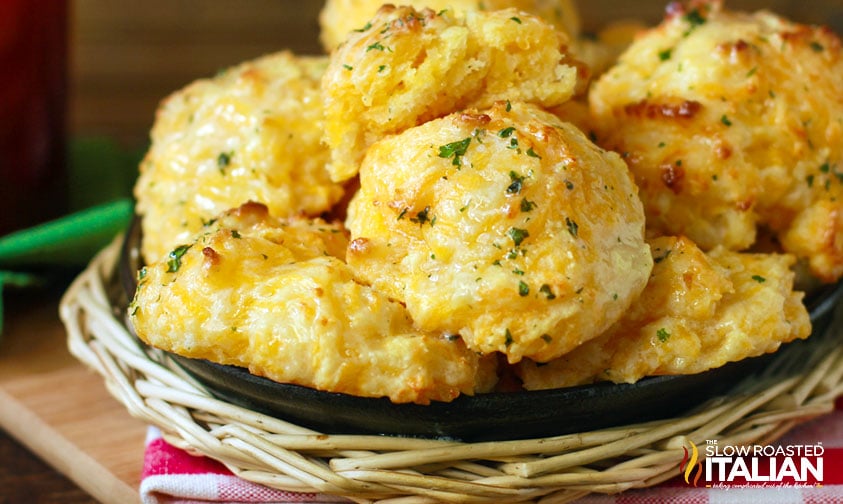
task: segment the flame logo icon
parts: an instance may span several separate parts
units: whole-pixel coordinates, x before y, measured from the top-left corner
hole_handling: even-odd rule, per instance
[[[692,484],[695,488],[702,474],[702,464],[699,460],[699,454],[697,446],[692,441],[687,440],[691,447],[690,455],[688,449],[689,448],[683,446],[684,455],[679,467],[680,476],[684,476],[684,481],[688,484]],[[695,469],[697,470],[692,483],[690,479],[692,473]]]

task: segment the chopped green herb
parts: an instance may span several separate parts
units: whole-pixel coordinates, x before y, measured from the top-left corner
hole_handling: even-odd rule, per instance
[[[722,115],[720,120],[722,124],[723,124],[728,127],[728,126],[732,126],[732,123],[730,119],[724,114],[725,115]]]
[[[172,251],[168,255],[168,268],[167,272],[170,273],[178,271],[181,265],[181,259],[188,250],[190,249],[191,245],[182,245],[177,247]]]
[[[513,342],[514,341],[511,333],[509,329],[510,328],[506,328],[505,333],[505,346],[509,347]]]
[[[552,342],[552,338],[550,335],[544,334],[541,337],[543,341],[547,342],[545,343],[550,343]]]
[[[511,182],[506,191],[507,194],[518,194],[522,190],[524,177],[520,175],[513,171],[509,172]]]
[[[572,236],[576,238],[578,235],[578,224],[573,220],[566,216],[565,220],[567,228],[569,232]]]
[[[701,13],[699,9],[693,9],[682,18],[689,23],[692,28],[705,24],[706,20]]]
[[[360,32],[364,32],[370,29],[372,26],[370,22],[369,22],[361,28],[353,31]]]
[[[556,298],[556,295],[552,292],[551,288],[548,284],[544,284],[540,287],[539,292],[545,295],[548,300],[552,300]]]
[[[510,18],[513,22],[514,21],[519,24],[522,24],[522,22],[520,18],[514,16]]]
[[[232,156],[233,156],[233,151],[228,152],[223,152],[218,155],[217,160],[217,167],[219,168],[220,172],[224,173],[226,168],[230,165]]]
[[[819,43],[820,42],[812,41],[810,44],[811,49],[816,52],[821,52],[824,50],[824,46]]]
[[[536,158],[541,159],[541,156],[536,153],[531,146],[526,152],[528,156]]]
[[[566,187],[568,190],[572,190],[574,189],[574,185],[571,181],[566,179],[564,182]]]
[[[429,218],[429,213],[430,207],[426,206],[423,210],[417,212],[416,216],[411,218],[410,220],[415,223],[418,223],[420,226],[427,222],[431,222],[432,226],[432,222]]]
[[[658,54],[660,61],[666,61],[670,59],[672,54],[672,50],[671,48],[660,51]]]
[[[505,111],[510,112],[512,108],[511,103],[509,100],[506,100],[506,102]]]
[[[515,246],[520,246],[524,239],[525,239],[529,236],[529,232],[527,230],[513,227],[509,229],[508,233],[509,237],[514,241]]]
[[[661,329],[658,329],[656,334],[660,342],[666,342],[670,337],[671,333],[664,328],[659,328]]]
[[[515,131],[516,129],[513,127],[509,127],[502,129],[498,132],[498,136],[502,138],[507,138],[511,136]]]
[[[396,220],[402,220],[408,211],[409,209],[407,208],[403,208],[405,209],[402,209],[398,216]]]
[[[525,198],[521,200],[520,208],[522,212],[529,212],[533,210],[536,206],[536,203]]]
[[[366,52],[373,50],[377,50],[382,51],[388,49],[384,46],[378,41],[366,47]]]
[[[811,175],[806,176],[806,182],[810,188],[811,186],[812,188],[814,180],[815,176],[813,174],[809,174]]]
[[[349,71],[353,70],[353,66],[346,64],[342,64],[343,68]]]
[[[753,280],[759,283],[763,283],[766,282],[766,278],[762,276],[756,274],[751,277]]]
[[[828,173],[830,170],[830,166],[828,162],[826,162],[822,164],[819,169],[822,173]]]
[[[453,158],[452,165],[457,166],[461,166],[461,157],[465,155],[469,146],[472,137],[467,137],[465,139],[439,146],[439,157],[444,158]]]
[[[241,237],[241,235],[238,230],[231,230],[231,236],[236,239],[240,239]]]
[[[524,297],[528,295],[529,295],[530,290],[528,284],[527,284],[522,280],[523,281],[519,281],[519,296]]]

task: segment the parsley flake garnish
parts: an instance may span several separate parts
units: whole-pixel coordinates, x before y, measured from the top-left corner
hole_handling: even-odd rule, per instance
[[[410,220],[415,223],[418,223],[420,226],[427,222],[431,222],[431,226],[433,222],[429,219],[429,215],[430,207],[426,206],[423,210],[417,212],[416,216],[411,218]]]
[[[185,253],[190,249],[191,245],[181,245],[176,248],[168,254],[168,268],[167,272],[170,273],[177,272],[181,265],[181,260]]]
[[[529,237],[529,233],[526,229],[516,228],[514,227],[509,229],[508,233],[509,237],[514,241],[515,246],[519,246],[525,238]]]
[[[519,175],[513,171],[509,172],[511,182],[506,191],[507,194],[519,194],[523,186],[524,176]]]
[[[502,138],[507,138],[511,136],[515,131],[515,127],[508,127],[503,129],[502,129],[498,132],[498,136]]]
[[[693,9],[682,18],[689,23],[692,28],[705,24],[706,18],[702,14],[699,9]]]
[[[566,225],[569,232],[572,236],[576,238],[578,235],[578,224],[573,220],[566,216],[565,221]]]
[[[656,334],[660,342],[666,342],[670,337],[670,332],[668,331],[664,328],[659,328],[661,329],[658,329]]]
[[[523,281],[519,281],[519,296],[524,297],[528,295],[529,295],[530,290],[528,284],[522,280]]]
[[[225,169],[230,165],[232,156],[233,156],[233,150],[228,152],[223,152],[218,155],[217,160],[217,166],[221,173],[225,173]]]
[[[521,200],[520,208],[522,212],[529,212],[533,210],[536,206],[536,203],[525,198]]]
[[[453,158],[452,165],[457,166],[461,166],[461,157],[465,155],[471,141],[471,137],[467,137],[464,139],[439,146],[439,151],[438,156],[441,158]]]
[[[362,28],[353,30],[356,32],[364,32],[370,29],[372,26],[371,22],[367,22]]]
[[[373,50],[377,50],[382,51],[388,49],[384,46],[378,41],[366,47],[366,52]]]

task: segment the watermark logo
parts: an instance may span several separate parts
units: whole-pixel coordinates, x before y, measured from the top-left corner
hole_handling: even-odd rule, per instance
[[[699,460],[699,451],[697,447],[690,439],[688,442],[691,448],[690,453],[688,448],[683,446],[684,453],[683,458],[680,464],[680,475],[682,475],[686,484],[692,484],[696,487],[702,474],[702,464]],[[695,476],[691,479],[691,474],[696,470]]]
[[[683,448],[683,455],[679,468],[680,476],[686,484],[694,486],[703,485],[707,487],[768,487],[773,486],[802,487],[811,487],[822,486],[824,477],[824,449],[821,443],[809,445],[722,445],[716,440],[707,440],[705,445],[701,447],[689,440]]]

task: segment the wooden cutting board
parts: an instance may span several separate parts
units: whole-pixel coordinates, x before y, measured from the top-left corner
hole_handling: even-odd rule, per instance
[[[0,426],[39,456],[100,501],[107,503],[139,503],[138,487],[142,468],[146,425],[130,416],[121,404],[110,396],[101,377],[88,369],[68,353],[65,332],[57,313],[59,295],[55,293],[23,301],[9,299],[19,293],[7,292],[4,296],[12,304],[6,308],[6,319],[0,346]]]

